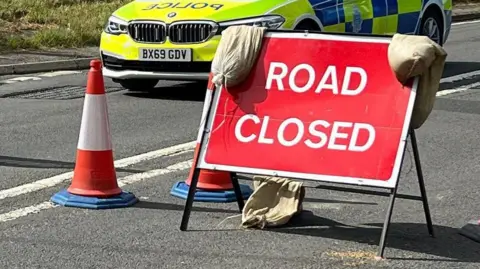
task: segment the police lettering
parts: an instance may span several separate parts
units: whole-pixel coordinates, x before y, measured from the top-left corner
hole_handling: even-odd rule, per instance
[[[150,5],[143,9],[142,10],[164,9],[172,8],[177,9],[183,9],[187,8],[198,9],[203,9],[208,8],[216,10],[222,9],[221,8],[225,5],[221,4],[210,4],[202,2],[195,3],[195,2],[184,3],[176,2],[162,2],[164,3],[154,4]]]

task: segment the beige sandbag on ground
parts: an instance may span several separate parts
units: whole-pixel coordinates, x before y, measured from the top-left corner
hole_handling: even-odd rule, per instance
[[[432,111],[442,75],[447,55],[446,51],[439,45],[426,36],[395,34],[392,39],[388,49],[388,61],[399,82],[404,85],[408,79],[416,76],[420,76],[419,85],[416,96],[411,123],[412,128],[417,129],[422,126]]]
[[[218,86],[233,87],[239,84],[245,80],[249,74],[253,66],[262,47],[263,36],[266,29],[265,27],[258,27],[242,25],[238,26],[231,26],[222,32],[222,36],[215,54],[212,64],[211,70],[213,75],[212,82]]]
[[[288,223],[291,217],[302,210],[302,204],[305,194],[305,190],[302,183],[285,178],[277,177],[253,176],[254,186],[254,191],[245,204],[242,214],[242,227],[247,228],[260,228],[280,226]]]

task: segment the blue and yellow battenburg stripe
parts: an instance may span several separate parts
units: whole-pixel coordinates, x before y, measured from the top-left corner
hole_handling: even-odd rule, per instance
[[[451,18],[452,20],[452,0],[443,0],[444,8],[444,12],[446,20],[447,18],[446,25],[450,25],[452,23]]]
[[[428,0],[331,0],[308,0],[310,3],[316,15],[322,23],[326,32],[354,32],[370,34],[388,34],[401,33],[408,34],[417,32],[420,22],[420,13]],[[451,0],[444,0],[445,9],[445,13],[451,12]]]

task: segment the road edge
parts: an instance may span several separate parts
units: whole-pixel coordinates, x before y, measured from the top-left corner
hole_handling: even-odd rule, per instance
[[[79,70],[88,69],[90,65],[90,61],[94,59],[98,59],[98,57],[90,57],[88,58],[81,58],[66,60],[49,61],[17,64],[0,65],[0,75],[7,75],[28,74],[42,72],[47,72],[63,70]]]
[[[480,12],[471,12],[473,13],[460,14],[452,16],[452,22],[460,22],[474,20],[480,19]]]
[[[43,72],[48,72],[68,70],[83,70],[88,69],[90,65],[90,61],[94,59],[98,59],[100,57],[91,57],[89,58],[81,58],[66,60],[50,61],[18,64],[0,65],[0,76],[6,75],[29,74]],[[472,13],[453,15],[452,18],[452,22],[459,22],[480,19],[480,12],[472,12]]]

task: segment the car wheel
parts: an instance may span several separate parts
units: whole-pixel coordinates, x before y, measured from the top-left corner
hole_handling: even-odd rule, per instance
[[[155,79],[129,79],[125,80],[121,80],[117,82],[124,88],[130,91],[135,91],[146,92],[150,91],[154,89],[159,80]]]
[[[434,10],[430,9],[425,13],[422,19],[420,29],[420,35],[428,36],[429,38],[441,46],[443,46],[443,21],[440,15]]]

